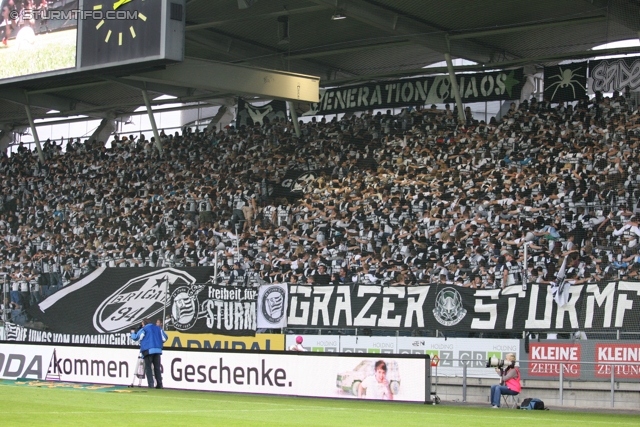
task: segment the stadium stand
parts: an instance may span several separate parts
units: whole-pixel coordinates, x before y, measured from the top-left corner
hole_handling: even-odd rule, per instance
[[[420,108],[397,115],[367,112],[300,124],[302,135],[297,139],[291,122],[277,121],[250,126],[161,135],[165,155],[161,158],[152,142],[143,137],[116,137],[107,149],[102,141],[69,140],[64,151],[56,140],[44,144],[45,163],[41,164],[36,154],[25,147],[0,158],[0,265],[10,275],[11,301],[16,320],[25,320],[21,308],[35,303],[100,266],[111,267],[211,266],[218,260],[219,276],[211,279],[220,284],[251,286],[264,282],[311,284],[368,283],[395,287],[437,282],[475,288],[494,288],[520,284],[525,273],[529,281],[551,284],[567,255],[566,278],[576,282],[638,277],[638,216],[640,192],[638,145],[640,111],[629,108],[629,100],[616,93],[613,97],[564,105],[530,99],[488,123],[468,117],[466,123],[459,122],[451,109]],[[316,179],[297,181],[301,194],[280,191],[285,174],[295,171],[317,171]],[[524,272],[522,262],[525,243],[531,259]]]

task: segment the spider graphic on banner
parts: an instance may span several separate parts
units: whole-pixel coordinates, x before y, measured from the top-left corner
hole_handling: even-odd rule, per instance
[[[548,77],[549,80],[553,79],[557,79],[559,80],[553,83],[547,88],[546,87],[544,91],[551,90],[554,86],[555,88],[552,95],[550,99],[552,102],[559,88],[560,89],[564,89],[568,87],[571,87],[573,94],[573,98],[576,98],[575,86],[573,85],[578,85],[582,90],[586,90],[585,86],[582,85],[579,80],[576,79],[576,77],[580,77],[584,78],[585,76],[577,73],[581,68],[574,69],[568,68],[563,69],[559,66],[559,73]]]

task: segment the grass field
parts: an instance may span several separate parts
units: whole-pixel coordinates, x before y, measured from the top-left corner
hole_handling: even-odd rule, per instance
[[[410,404],[387,402],[279,397],[169,390],[113,388],[91,390],[75,385],[61,384],[51,388],[44,384],[30,385],[4,381],[0,383],[0,425],[4,427],[21,426],[190,426],[347,426],[352,427],[367,426],[403,427],[420,426],[499,426],[536,427],[554,425],[565,427],[574,426],[639,426],[640,416],[611,413],[593,413],[562,411],[524,411],[478,407]]]
[[[34,44],[22,43],[15,39],[10,39],[7,46],[0,44],[0,78],[7,78],[21,76],[34,73],[38,73],[75,67],[76,63],[76,30],[72,29],[53,33],[35,35]]]

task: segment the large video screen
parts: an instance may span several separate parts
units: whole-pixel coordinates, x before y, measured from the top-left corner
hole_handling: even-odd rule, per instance
[[[182,61],[184,57],[185,0],[0,0],[0,84],[70,74],[80,71],[101,70],[133,65]]]
[[[2,38],[0,45],[0,79],[8,79],[30,75],[75,68],[76,64],[77,38],[79,0],[1,0],[2,20],[0,24],[0,34]]]

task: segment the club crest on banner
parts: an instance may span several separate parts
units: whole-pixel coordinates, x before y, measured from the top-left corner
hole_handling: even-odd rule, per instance
[[[441,324],[445,326],[452,326],[457,324],[464,318],[467,313],[467,310],[463,308],[463,302],[460,293],[456,290],[449,287],[441,290],[437,295],[435,305],[433,312],[435,319]]]
[[[130,280],[107,298],[102,303],[95,312],[93,319],[95,329],[102,333],[118,332],[139,324],[143,319],[152,317],[162,312],[165,307],[166,291],[171,288],[190,289],[197,280],[186,272],[170,268],[166,268],[142,275]],[[194,318],[197,319],[197,312]]]
[[[185,331],[192,328],[199,318],[199,303],[197,297],[198,294],[205,286],[179,286],[171,295],[171,310],[173,322],[173,325],[177,331]]]
[[[270,288],[262,295],[262,313],[268,321],[274,324],[280,322],[285,315],[285,304],[286,296],[284,290],[280,287],[275,286]]]
[[[280,328],[287,326],[288,298],[288,288],[287,284],[275,284],[265,284],[260,287],[258,292],[257,323],[257,327],[261,329]]]

